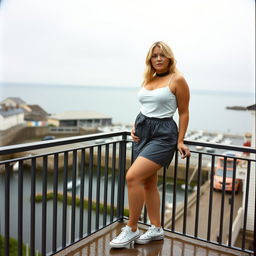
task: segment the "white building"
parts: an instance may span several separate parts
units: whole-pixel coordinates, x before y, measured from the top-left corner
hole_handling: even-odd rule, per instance
[[[0,131],[6,130],[12,127],[19,125],[24,124],[24,113],[22,109],[18,108],[11,108],[7,109],[0,109]]]
[[[49,117],[48,120],[48,124],[51,124],[58,127],[68,127],[87,128],[85,129],[91,128],[95,128],[103,126],[108,126],[112,124],[112,117],[93,111],[65,111],[67,112],[60,113]]]
[[[1,102],[0,103],[2,105],[7,107],[20,108],[27,110],[27,106],[26,102],[21,99],[22,98],[16,97],[9,97],[7,98]]]
[[[8,97],[0,103],[3,109],[7,109],[18,108],[23,109],[24,114],[24,118],[26,122],[27,126],[46,126],[47,124],[47,119],[49,114],[40,106],[38,105],[29,105],[19,97]]]

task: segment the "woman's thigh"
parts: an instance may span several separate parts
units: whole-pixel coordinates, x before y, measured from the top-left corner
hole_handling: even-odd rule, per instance
[[[126,177],[127,181],[132,180],[136,180],[136,182],[143,183],[152,181],[152,179],[155,179],[155,174],[156,176],[157,172],[162,166],[144,157],[140,157],[140,155],[134,162],[127,172]]]

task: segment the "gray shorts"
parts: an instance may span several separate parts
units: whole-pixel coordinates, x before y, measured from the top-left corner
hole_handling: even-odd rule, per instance
[[[135,135],[139,137],[140,141],[134,143],[134,149],[133,153],[134,157],[134,161],[138,156],[144,157],[160,165],[168,168],[168,167],[171,162],[175,152],[177,148],[178,130],[177,126],[175,122],[172,118],[151,118],[139,113],[135,121]]]

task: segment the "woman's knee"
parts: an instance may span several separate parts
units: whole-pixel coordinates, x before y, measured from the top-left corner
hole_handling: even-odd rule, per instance
[[[143,183],[143,176],[142,176],[139,168],[135,168],[133,167],[135,166],[131,167],[128,171],[126,175],[126,181],[128,186],[140,184],[141,186]]]
[[[131,172],[128,171],[126,175],[126,181],[128,186],[135,184],[136,184],[136,180],[137,182],[138,180],[135,174]]]
[[[154,175],[145,180],[144,185],[144,189],[147,190],[151,190],[157,188],[157,175]]]

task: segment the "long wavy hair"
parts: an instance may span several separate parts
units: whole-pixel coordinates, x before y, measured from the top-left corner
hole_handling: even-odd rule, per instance
[[[144,79],[142,85],[144,85],[151,81],[154,78],[155,74],[156,73],[154,68],[152,67],[151,60],[153,50],[156,46],[160,47],[163,52],[164,55],[170,60],[169,65],[169,72],[172,73],[179,73],[179,71],[176,67],[176,65],[177,61],[175,60],[174,55],[170,47],[165,43],[161,41],[157,41],[159,42],[155,42],[150,48],[146,57],[146,66],[144,74]]]

